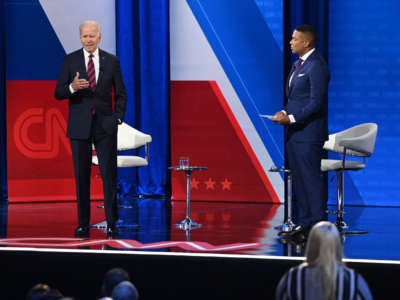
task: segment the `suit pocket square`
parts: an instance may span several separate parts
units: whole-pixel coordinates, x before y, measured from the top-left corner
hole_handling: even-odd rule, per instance
[[[299,73],[297,77],[301,77],[307,74],[304,73],[301,73],[300,75]]]

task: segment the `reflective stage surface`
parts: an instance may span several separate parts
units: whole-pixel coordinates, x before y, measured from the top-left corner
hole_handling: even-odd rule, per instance
[[[171,203],[169,199],[124,199],[123,205],[130,208],[120,208],[121,227],[119,235],[113,239],[108,239],[105,232],[101,229],[91,228],[89,239],[76,239],[73,234],[76,226],[76,206],[75,202],[65,203],[10,204],[1,206],[0,246],[75,249],[104,249],[111,250],[142,251],[224,253],[283,256],[303,256],[304,245],[292,243],[286,244],[282,243],[274,227],[281,224],[283,220],[283,206],[267,204],[192,202],[191,218],[204,226],[187,232],[172,225],[185,219],[185,201],[176,201]],[[345,257],[350,258],[400,260],[400,217],[400,208],[364,207],[347,207],[345,218],[352,228],[367,230],[369,234],[344,236]],[[92,224],[98,223],[104,220],[104,210],[98,207],[103,202],[92,202]],[[330,216],[330,220],[335,221],[334,216]]]

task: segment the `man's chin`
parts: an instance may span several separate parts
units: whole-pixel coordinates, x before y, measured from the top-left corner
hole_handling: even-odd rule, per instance
[[[95,48],[93,47],[84,47],[87,52],[91,53],[95,51]]]

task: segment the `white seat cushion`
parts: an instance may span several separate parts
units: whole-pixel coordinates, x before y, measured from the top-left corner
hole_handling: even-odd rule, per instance
[[[321,171],[325,172],[328,171],[333,171],[343,169],[342,166],[342,160],[325,159],[321,159]],[[345,161],[345,166],[344,170],[353,170],[355,171],[360,170],[365,168],[365,163],[357,161]]]
[[[117,166],[120,167],[129,167],[146,166],[148,165],[148,161],[146,159],[139,156],[124,156],[120,155],[118,156],[117,157]]]
[[[117,167],[131,167],[146,166],[148,165],[148,161],[145,159],[141,157],[137,156],[124,156],[120,155],[118,156],[117,157]],[[98,165],[98,157],[96,156],[92,156],[92,164],[97,165]]]

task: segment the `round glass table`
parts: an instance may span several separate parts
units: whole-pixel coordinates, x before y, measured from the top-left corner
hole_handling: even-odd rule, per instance
[[[198,223],[197,223],[190,218],[190,200],[191,180],[191,176],[193,172],[198,171],[208,170],[208,168],[206,167],[193,166],[183,167],[179,166],[175,166],[173,167],[169,167],[170,170],[175,171],[181,171],[185,172],[186,176],[186,216],[184,220],[178,223],[174,224],[178,228],[186,230],[190,230],[201,227],[203,225]]]

